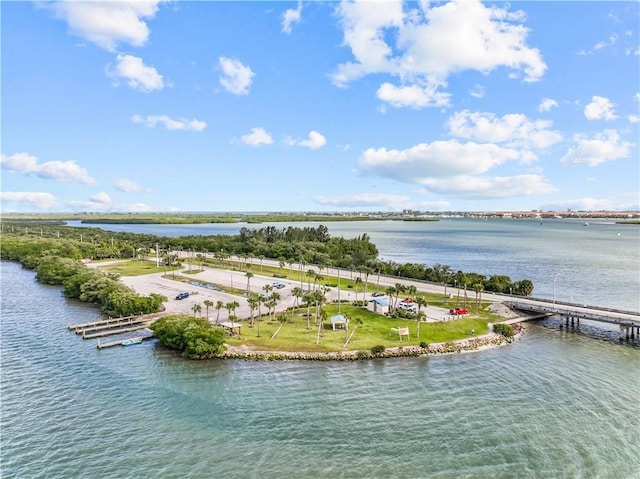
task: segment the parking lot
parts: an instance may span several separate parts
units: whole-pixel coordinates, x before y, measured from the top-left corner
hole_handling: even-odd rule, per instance
[[[169,299],[165,304],[165,311],[170,314],[184,314],[193,315],[193,304],[199,304],[202,308],[201,315],[215,321],[219,311],[214,307],[220,301],[225,304],[236,301],[239,305],[234,314],[240,319],[250,318],[250,309],[245,297],[162,277],[164,273],[155,273],[150,275],[132,276],[121,277],[122,282],[144,297],[154,292],[165,296]],[[278,279],[253,273],[249,281],[250,291],[259,294],[265,294],[264,287],[269,284],[282,297],[278,302],[277,311],[281,311],[294,306],[295,298],[292,293],[293,287],[300,287],[305,290],[308,286],[306,282]],[[238,290],[247,290],[247,278],[244,272],[207,268],[195,274],[181,274],[182,277],[190,277],[193,283],[205,283],[224,286]],[[448,310],[433,306],[428,306],[425,311],[429,322],[438,321],[445,321],[453,319]],[[340,297],[342,301],[355,301],[355,294],[347,290],[340,290]],[[338,300],[337,288],[331,288],[326,295],[328,301],[333,302]],[[228,315],[226,308],[222,308],[219,312],[219,321],[227,320]],[[189,296],[183,299],[175,299],[180,292],[188,292]],[[214,303],[208,310],[204,304],[205,299]],[[372,299],[373,295],[368,293],[367,298]],[[363,298],[361,293],[358,299]]]

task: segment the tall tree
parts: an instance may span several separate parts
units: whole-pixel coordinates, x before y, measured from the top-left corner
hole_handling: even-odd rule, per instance
[[[247,283],[246,290],[247,294],[250,294],[250,279],[254,276],[252,272],[249,271],[245,273],[245,275],[247,278]]]
[[[217,311],[216,321],[216,325],[220,324],[219,323],[219,320],[220,310],[225,306],[223,302],[223,301],[218,300],[215,307]]]
[[[209,316],[208,315],[209,307],[212,307],[214,304],[211,300],[207,299],[203,301],[203,305],[204,304],[206,309],[205,309],[207,318],[207,320]]]

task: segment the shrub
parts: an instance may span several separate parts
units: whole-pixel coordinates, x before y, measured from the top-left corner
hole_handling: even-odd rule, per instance
[[[153,323],[150,327],[161,344],[169,348],[181,351],[184,357],[192,359],[204,359],[217,357],[224,349],[224,333],[212,325],[206,319],[187,316],[166,316]]]
[[[501,323],[497,323],[499,324],[494,324],[493,328],[494,332],[495,332],[502,335],[506,337],[512,337],[514,334],[514,330],[512,326],[507,324]]]
[[[419,344],[420,347],[424,349],[428,349],[429,348],[429,344],[427,342],[423,341],[422,340]]]
[[[385,349],[386,349],[384,345],[376,345],[371,348],[371,353],[375,355],[379,355],[383,353],[384,353]]]

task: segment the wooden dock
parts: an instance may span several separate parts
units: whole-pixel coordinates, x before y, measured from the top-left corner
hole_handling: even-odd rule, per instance
[[[120,346],[126,341],[139,339],[143,341],[154,338],[152,336],[139,336],[141,337],[128,338],[107,342],[100,342],[100,339],[98,339],[97,344],[97,349],[102,349],[111,347]]]
[[[68,329],[75,331],[76,334],[81,334],[84,339],[91,339],[120,334],[135,331],[146,328],[155,319],[155,315],[142,315],[138,316],[133,316],[118,318],[111,318],[104,320],[82,323],[68,325]]]

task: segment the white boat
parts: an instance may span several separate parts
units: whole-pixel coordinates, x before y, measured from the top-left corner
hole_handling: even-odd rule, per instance
[[[121,342],[122,346],[127,346],[139,344],[142,342],[142,338],[131,338],[133,339],[128,339]]]

